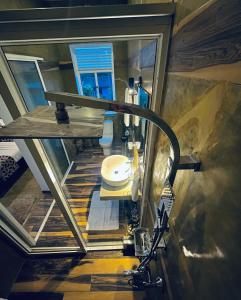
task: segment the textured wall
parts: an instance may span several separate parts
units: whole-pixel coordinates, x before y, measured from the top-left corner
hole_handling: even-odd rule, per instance
[[[41,1],[39,0],[1,0],[0,3],[0,10],[12,9],[16,9],[29,8],[41,7]]]
[[[168,270],[173,287],[173,291],[179,291],[180,295],[176,295],[175,299],[180,299],[182,294],[186,296],[182,299],[229,299],[227,298],[238,299],[239,287],[238,283],[240,272],[240,246],[241,242],[240,233],[240,211],[241,207],[239,187],[241,175],[240,167],[241,163],[241,142],[240,135],[241,113],[241,86],[226,82],[212,82],[201,79],[188,79],[170,75],[169,80],[175,85],[180,87],[179,91],[188,97],[185,85],[179,86],[179,81],[187,81],[191,87],[198,81],[204,86],[199,95],[193,95],[194,102],[188,105],[182,110],[179,104],[182,99],[177,96],[173,100],[176,105],[175,110],[180,109],[178,120],[173,127],[178,137],[183,154],[196,152],[202,161],[202,171],[196,174],[191,171],[178,171],[174,187],[176,198],[172,219],[172,227],[171,243],[169,250],[170,256],[167,260]],[[211,84],[211,88],[206,88],[205,84]]]
[[[171,58],[164,98],[164,118],[173,128],[179,140],[182,154],[197,153],[202,162],[202,170],[198,174],[191,171],[178,171],[174,187],[176,201],[171,219],[171,227],[168,252],[166,263],[173,299],[240,299],[241,241],[240,222],[241,200],[240,194],[241,162],[241,141],[240,137],[241,119],[241,91],[240,80],[241,76],[240,59],[240,36],[241,20],[240,16],[241,2],[237,0],[228,1],[220,0],[206,3],[211,6],[200,13],[196,11],[174,27],[174,34],[171,52]],[[177,22],[181,21],[179,10],[184,3],[187,12],[193,8],[190,1],[177,1]],[[153,190],[157,191],[159,168],[157,162],[154,169]],[[157,149],[156,154],[157,160],[159,151]],[[158,199],[158,193],[154,196]]]

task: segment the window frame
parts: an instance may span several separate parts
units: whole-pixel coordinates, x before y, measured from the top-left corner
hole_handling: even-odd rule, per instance
[[[75,76],[77,87],[77,88],[79,95],[83,95],[83,90],[80,75],[86,73],[94,73],[96,86],[97,96],[97,98],[100,98],[98,82],[97,73],[102,72],[111,72],[112,82],[113,99],[111,100],[116,101],[115,82],[114,61],[113,44],[111,43],[88,43],[90,44],[73,44],[69,45],[71,55],[71,59],[72,59]],[[111,55],[111,59],[112,67],[111,69],[107,68],[99,69],[93,69],[79,70],[77,64],[76,56],[74,52],[75,49],[80,45],[83,47],[92,45],[93,47],[98,44],[99,45],[112,45],[111,50],[112,48]]]

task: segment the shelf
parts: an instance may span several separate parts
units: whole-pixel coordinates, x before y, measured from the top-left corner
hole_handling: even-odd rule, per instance
[[[113,187],[108,185],[102,181],[100,191],[100,200],[132,200],[132,188],[133,180],[131,179],[126,185],[119,187]],[[141,195],[140,190],[138,193],[139,194],[138,196],[140,199]]]
[[[39,106],[34,110],[18,118],[5,127],[0,128],[0,137],[5,138],[23,139],[46,138],[101,138],[103,134],[104,110],[88,108],[86,107],[76,107],[72,106],[67,109],[69,117],[69,124],[57,124],[55,116],[55,107],[47,106]]]

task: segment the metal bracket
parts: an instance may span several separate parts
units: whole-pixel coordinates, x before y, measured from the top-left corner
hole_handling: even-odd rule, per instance
[[[56,105],[56,109],[55,113],[56,119],[58,124],[69,124],[69,118],[68,113],[65,108],[65,104],[57,102]]]
[[[201,166],[201,162],[193,153],[192,155],[182,156],[180,156],[180,160],[177,167],[178,170],[188,170],[193,169],[195,173],[196,172],[200,171]]]

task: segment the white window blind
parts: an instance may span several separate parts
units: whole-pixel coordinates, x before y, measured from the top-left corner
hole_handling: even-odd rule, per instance
[[[91,43],[89,46],[78,46],[73,49],[74,55],[75,53],[77,67],[79,71],[93,70],[108,69],[112,69],[112,45],[110,44],[101,45],[95,44],[94,47]]]

